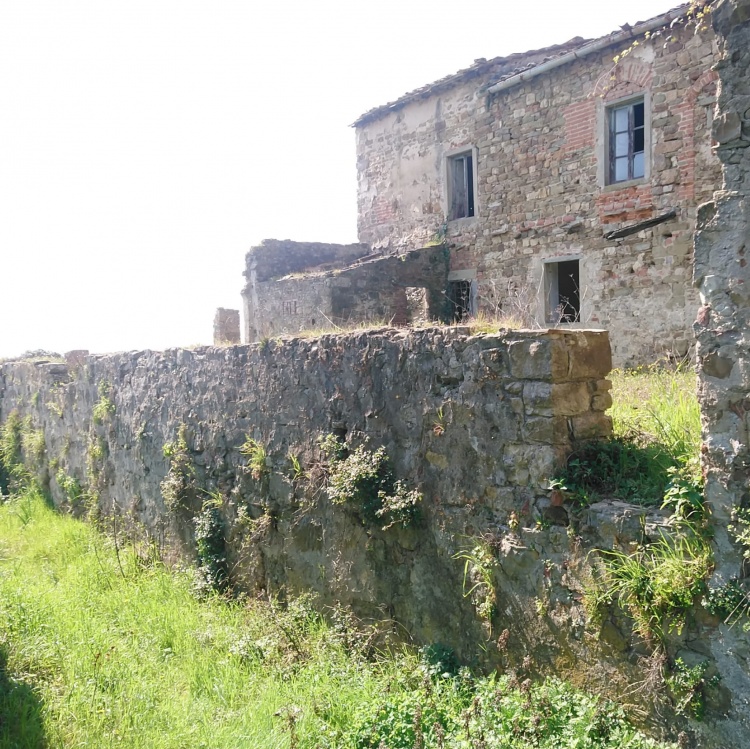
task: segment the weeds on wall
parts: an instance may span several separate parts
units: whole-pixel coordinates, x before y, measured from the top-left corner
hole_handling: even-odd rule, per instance
[[[738,543],[743,547],[743,554],[746,559],[750,559],[750,508],[745,508],[738,506],[732,511],[732,523],[729,527],[730,532]]]
[[[22,420],[17,410],[12,410],[0,429],[0,491],[6,495],[12,487],[26,473],[23,464],[22,441]]]
[[[116,409],[115,405],[111,398],[112,385],[106,381],[101,381],[97,388],[99,397],[92,410],[93,419],[95,424],[103,424],[108,422],[115,413]]]
[[[372,451],[361,445],[343,457],[345,448],[331,435],[321,443],[321,448],[327,452],[330,464],[327,493],[333,503],[353,507],[361,516],[364,523],[376,525],[382,524],[382,531],[397,525],[405,528],[416,524],[420,516],[420,507],[423,497],[419,491],[408,489],[404,482],[395,479],[385,448],[381,447]]]
[[[709,665],[707,660],[690,667],[682,659],[677,657],[672,672],[664,679],[678,714],[683,714],[701,722],[705,714],[707,696],[709,691],[718,685],[720,678],[718,673],[708,677]]]
[[[599,602],[605,604],[616,603],[633,619],[635,632],[652,647],[663,647],[671,631],[681,632],[685,625],[687,613],[706,588],[706,581],[713,568],[713,558],[709,542],[698,534],[690,533],[673,537],[663,535],[655,542],[641,545],[632,553],[615,550],[600,551],[604,569],[603,577],[599,584]]]
[[[188,447],[186,438],[187,430],[183,423],[178,429],[178,434],[174,441],[165,443],[162,450],[164,457],[169,461],[169,469],[165,477],[160,484],[160,489],[165,505],[170,512],[183,512],[190,509],[190,501],[198,490],[195,469]]]
[[[46,447],[44,431],[41,429],[35,429],[30,416],[22,421],[21,436],[21,442],[23,455],[26,461],[29,461],[35,468],[39,468],[42,464],[44,458]]]
[[[13,410],[9,415],[0,429],[0,492],[6,493],[29,483],[32,479],[32,472],[40,469],[43,465],[46,447],[44,430],[35,428],[31,417],[21,418],[17,410]]]
[[[229,577],[227,564],[224,531],[224,523],[221,511],[223,500],[220,494],[212,493],[203,502],[201,512],[194,518],[196,547],[199,565],[198,570],[199,588],[214,590],[221,593],[226,591],[229,586]]]
[[[733,626],[741,621],[746,632],[750,627],[750,596],[740,580],[733,579],[722,585],[708,590],[702,601],[703,606],[711,615],[720,619],[726,624]]]
[[[246,457],[248,470],[255,481],[261,482],[267,479],[270,473],[270,469],[268,457],[265,446],[260,442],[252,438],[248,437],[240,448],[240,453]]]
[[[463,582],[463,598],[471,598],[475,606],[477,614],[483,621],[490,623],[497,610],[497,596],[494,581],[494,574],[498,563],[492,551],[486,543],[478,543],[473,548],[460,551],[454,555],[454,559],[464,561]]]
[[[66,473],[62,468],[58,468],[55,475],[55,480],[69,505],[74,508],[80,503],[84,493],[82,488],[78,480]]]

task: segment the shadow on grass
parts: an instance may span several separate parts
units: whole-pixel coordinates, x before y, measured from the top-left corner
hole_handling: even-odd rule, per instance
[[[665,445],[656,442],[640,444],[634,439],[615,437],[608,440],[587,442],[580,445],[569,456],[565,470],[557,477],[578,504],[585,506],[603,498],[615,498],[645,506],[660,506],[672,478],[671,471],[679,467],[680,462]]]
[[[4,646],[0,644],[0,746],[4,749],[46,749],[48,745],[43,726],[42,709],[41,701],[30,686],[14,679],[7,673],[7,653]]]

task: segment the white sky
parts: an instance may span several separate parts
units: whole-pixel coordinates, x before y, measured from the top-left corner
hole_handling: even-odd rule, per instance
[[[595,37],[666,11],[679,0],[575,0],[481,1],[409,0],[315,0],[244,0],[0,0],[0,358],[39,348],[60,351],[84,347],[96,352],[210,343],[215,307],[240,308],[245,251],[265,237],[337,242],[356,241],[356,187],[353,120],[364,111],[468,65],[471,61],[561,43],[575,36]]]

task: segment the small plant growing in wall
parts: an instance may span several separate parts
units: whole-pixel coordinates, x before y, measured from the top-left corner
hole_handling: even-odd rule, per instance
[[[712,615],[720,619],[725,623],[731,626],[744,619],[743,627],[747,630],[750,626],[748,620],[750,616],[750,597],[740,581],[733,579],[721,586],[709,589],[702,601],[703,607]]]
[[[214,590],[221,593],[227,590],[229,582],[224,533],[224,525],[221,509],[223,501],[219,493],[212,493],[203,502],[201,512],[194,518],[195,530],[195,539],[199,564],[198,569],[201,586]]]
[[[347,455],[345,445],[330,435],[321,442],[321,448],[328,455],[330,463],[329,469],[328,496],[334,504],[351,506],[361,514],[363,522],[371,524],[382,524],[383,531],[397,524],[405,528],[414,525],[418,520],[423,497],[418,490],[409,490],[403,482],[395,480],[389,460],[384,447],[372,451],[361,445]]]
[[[76,479],[65,472],[62,468],[58,468],[54,478],[64,495],[67,502],[74,507],[80,502],[83,492],[81,485]]]
[[[168,510],[173,512],[189,509],[189,501],[191,497],[197,490],[195,468],[188,448],[186,436],[186,428],[184,424],[179,427],[177,437],[174,441],[165,443],[163,447],[163,454],[169,463],[169,470],[160,485],[161,494]]]
[[[96,424],[100,424],[107,423],[114,414],[116,409],[114,403],[111,399],[111,385],[106,381],[101,381],[98,385],[98,392],[99,398],[93,408],[92,413],[93,419]]]
[[[290,464],[290,477],[292,482],[296,483],[303,480],[305,477],[305,470],[302,465],[298,455],[290,451],[287,456]]]
[[[435,421],[434,419],[432,430],[435,436],[441,436],[445,433],[447,424],[446,417],[444,412],[444,408],[442,406],[437,409]]]
[[[681,658],[677,658],[672,672],[665,680],[677,712],[691,717],[699,721],[703,719],[705,713],[707,692],[718,685],[720,678],[717,674],[707,678],[707,673],[709,665],[707,661],[689,667]]]
[[[470,549],[461,550],[452,558],[464,561],[463,588],[463,597],[472,599],[479,617],[489,624],[496,611],[497,605],[497,598],[494,583],[494,572],[497,566],[497,561],[491,550],[486,543],[480,542]]]
[[[729,530],[732,534],[737,542],[743,547],[743,554],[746,559],[750,559],[750,509],[737,506],[733,509],[732,516],[733,523],[729,526]]]
[[[240,453],[247,458],[247,467],[253,479],[260,482],[267,478],[271,472],[268,463],[268,456],[265,446],[260,442],[252,438],[248,437],[240,448]]]
[[[31,417],[27,417],[22,421],[21,436],[21,442],[23,454],[26,460],[37,466],[39,466],[43,460],[46,448],[44,431],[41,429],[35,429],[32,422]]]

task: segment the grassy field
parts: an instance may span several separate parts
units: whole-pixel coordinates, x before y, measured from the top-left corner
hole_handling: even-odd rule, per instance
[[[267,602],[197,597],[191,570],[168,571],[157,561],[144,560],[130,548],[117,548],[92,526],[54,512],[36,492],[28,491],[0,505],[0,746],[6,749],[137,747],[186,749],[323,747],[395,749],[547,747],[553,749],[611,747],[634,749],[663,746],[644,738],[628,725],[617,708],[575,691],[554,679],[534,686],[522,676],[477,677],[456,669],[449,653],[434,647],[428,655],[400,650],[373,653],[367,630],[358,633],[342,611],[327,625],[305,599],[283,607]]]

